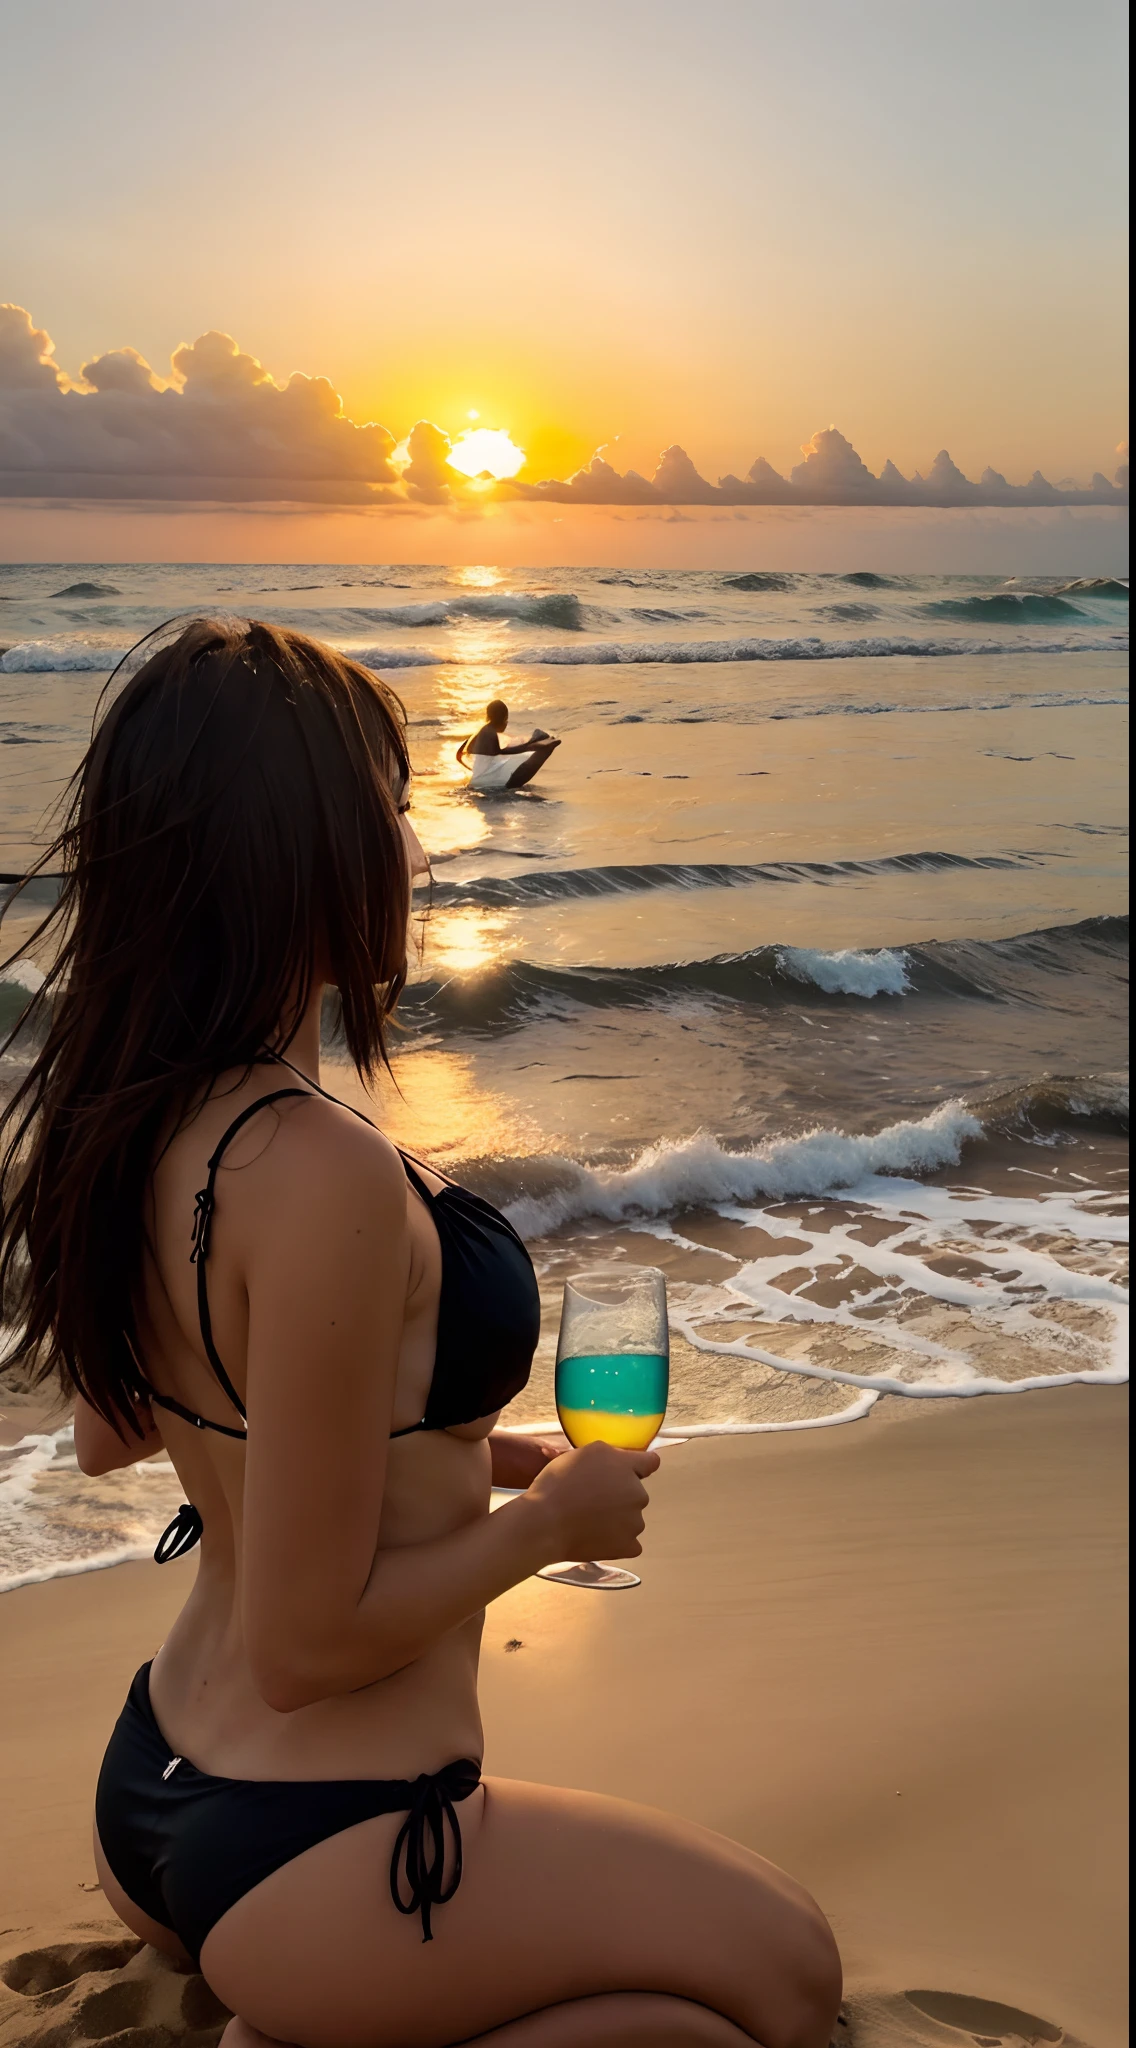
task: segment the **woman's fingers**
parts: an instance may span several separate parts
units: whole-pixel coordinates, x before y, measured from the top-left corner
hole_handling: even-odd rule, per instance
[[[639,1554],[638,1538],[643,1528],[648,1496],[643,1480],[658,1468],[658,1454],[623,1450],[598,1441],[554,1459],[535,1479],[529,1493],[548,1515],[555,1555],[614,1557]]]

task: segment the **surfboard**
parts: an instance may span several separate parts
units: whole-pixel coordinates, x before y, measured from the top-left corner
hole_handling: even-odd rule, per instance
[[[519,754],[485,755],[466,755],[464,761],[469,770],[470,788],[481,792],[495,792],[522,787],[536,775],[555,749],[556,741],[545,741]]]

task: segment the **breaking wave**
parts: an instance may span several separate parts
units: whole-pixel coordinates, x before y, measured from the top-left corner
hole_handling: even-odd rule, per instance
[[[35,639],[9,646],[0,655],[0,673],[97,673],[109,671],[125,660],[137,643],[135,637],[128,640],[95,635],[61,636]],[[433,666],[450,661],[452,657],[433,651],[408,647],[389,648],[369,648],[362,651],[352,650],[353,658],[376,670]]]
[[[399,1014],[404,1022],[432,1029],[485,1030],[523,1021],[538,1010],[553,1016],[576,1009],[649,1008],[684,999],[718,1000],[764,1008],[792,1005],[927,998],[1064,1007],[1076,992],[1083,1002],[1086,973],[1127,975],[1128,919],[1100,917],[1002,940],[927,942],[906,947],[825,952],[779,945],[699,960],[644,967],[552,966],[514,958],[464,976],[412,982],[401,998]]]
[[[531,1239],[572,1221],[594,1216],[614,1223],[636,1216],[660,1216],[709,1204],[825,1195],[851,1187],[871,1174],[926,1174],[958,1163],[965,1142],[983,1137],[983,1124],[961,1100],[943,1104],[921,1121],[901,1121],[871,1135],[850,1135],[837,1130],[817,1129],[800,1136],[770,1141],[744,1151],[729,1151],[708,1133],[651,1146],[625,1168],[591,1167],[566,1159],[514,1163],[531,1173],[534,1166],[556,1175],[557,1183],[538,1193],[517,1193],[504,1211],[521,1235]]]
[[[794,588],[797,580],[795,576],[770,572],[749,572],[734,576],[727,576],[722,579],[722,587],[748,592],[785,592]]]
[[[1124,651],[1128,645],[1127,633],[1108,633],[1025,643],[1008,640],[986,641],[965,638],[933,639],[895,634],[870,638],[825,640],[818,636],[796,636],[780,638],[740,638],[706,641],[592,642],[570,646],[552,645],[516,651],[512,657],[517,663],[535,666],[558,665],[706,664],[739,661],[817,661],[902,656],[931,658],[1012,653],[1063,654],[1093,651]]]
[[[811,662],[899,657],[932,658],[1019,653],[1038,655],[1127,651],[1127,632],[1087,633],[1070,638],[1031,641],[925,638],[903,635],[827,640],[817,636],[619,642],[611,641],[543,644],[509,650],[509,660],[519,666],[687,665],[738,662]],[[93,633],[41,637],[7,646],[0,656],[0,673],[75,673],[109,671],[127,656],[136,642],[117,635]],[[346,645],[353,659],[377,671],[430,666],[463,666],[467,659],[458,649],[352,644],[341,612],[334,623],[313,622],[311,629]],[[420,605],[378,615],[389,624],[442,623],[443,606]],[[417,622],[400,615],[407,611],[424,615]],[[871,709],[923,708],[888,704]],[[367,619],[351,621],[355,632]],[[541,623],[566,625],[545,616]],[[567,603],[559,598],[531,603]],[[440,615],[427,622],[426,613]],[[1015,599],[990,602],[1025,602]]]
[[[909,992],[907,956],[901,951],[882,949],[877,952],[844,949],[828,953],[812,949],[786,947],[777,950],[777,960],[781,971],[792,979],[809,984],[825,993],[858,996],[870,999],[880,995],[900,996]]]
[[[576,632],[582,630],[587,613],[578,597],[570,593],[533,594],[507,593],[468,594],[448,599],[379,607],[353,608],[359,622],[411,627],[441,626],[463,618],[509,621]]]
[[[1005,1134],[1008,1115],[1020,1119],[1021,1108],[1067,1093],[1066,1123],[1079,1115],[1078,1097],[1102,1086],[1101,1077],[1086,1076],[1021,1090],[1012,1112],[997,1104],[971,1104],[960,1098],[941,1104],[923,1118],[897,1121],[873,1133],[858,1134],[817,1127],[798,1135],[772,1139],[747,1149],[729,1150],[708,1132],[648,1147],[626,1166],[593,1166],[557,1155],[493,1161],[493,1193],[520,1234],[530,1239],[589,1216],[615,1223],[638,1217],[658,1218],[709,1205],[828,1197],[886,1176],[919,1177],[958,1165],[965,1149]],[[1119,1218],[1099,1214],[1081,1217],[1081,1234],[1124,1243],[1127,1229]],[[1127,1087],[1116,1077],[1104,1077],[1127,1104]],[[1036,1201],[1022,1201],[1023,1223],[1036,1212]]]
[[[560,1017],[584,1010],[653,1009],[683,1001],[720,1002],[762,1009],[926,1000],[969,1001],[1062,1009],[1084,1000],[1087,976],[1127,981],[1128,919],[1097,918],[1000,940],[927,942],[903,947],[824,950],[780,944],[698,960],[647,966],[558,966],[511,958],[467,974],[412,980],[400,999],[399,1018],[408,1029],[428,1032],[483,1031],[518,1026],[535,1016]],[[435,901],[496,906],[548,900],[547,885],[571,886],[579,876],[590,894],[601,893],[614,875],[622,886],[626,870],[582,870],[556,874],[483,879],[469,885],[438,885]],[[0,1033],[12,1030],[41,979],[33,964],[20,961],[0,972]],[[705,886],[714,869],[672,870]],[[630,871],[636,886],[657,887],[650,869]]]

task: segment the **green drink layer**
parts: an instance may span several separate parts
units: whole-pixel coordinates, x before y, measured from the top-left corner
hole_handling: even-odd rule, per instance
[[[662,1353],[592,1354],[559,1361],[556,1372],[557,1409],[568,1440],[577,1445],[598,1439],[629,1448],[643,1448],[656,1433],[665,1415],[669,1378],[669,1360]]]

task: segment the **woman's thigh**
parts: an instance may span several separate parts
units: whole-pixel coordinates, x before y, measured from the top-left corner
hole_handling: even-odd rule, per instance
[[[597,1995],[548,2008],[467,2040],[459,2048],[751,2048],[751,2037],[703,2006],[665,1994],[621,1993]],[[218,2048],[287,2048],[235,2017],[225,2030]]]
[[[765,2048],[824,2048],[839,1999],[839,1965],[831,1935],[817,1907],[793,1881],[754,1853],[697,1825],[617,1800],[490,1778],[479,1815],[473,1799],[465,1836],[465,1876],[454,1900],[435,1913],[435,1939],[424,1945],[419,1923],[395,1914],[386,1876],[398,1818],[373,1820],[323,1842],[274,1873],[225,1914],[205,1943],[202,1967],[218,1997],[264,2033],[311,2048],[442,2048],[548,2006],[605,1992],[667,1992],[718,2012]]]
[[[625,1992],[593,1996],[548,2008],[467,2040],[459,2048],[752,2048],[752,2038],[709,2009],[667,1994]],[[239,2018],[231,2019],[218,2048],[288,2048],[288,2044],[277,2043]]]

